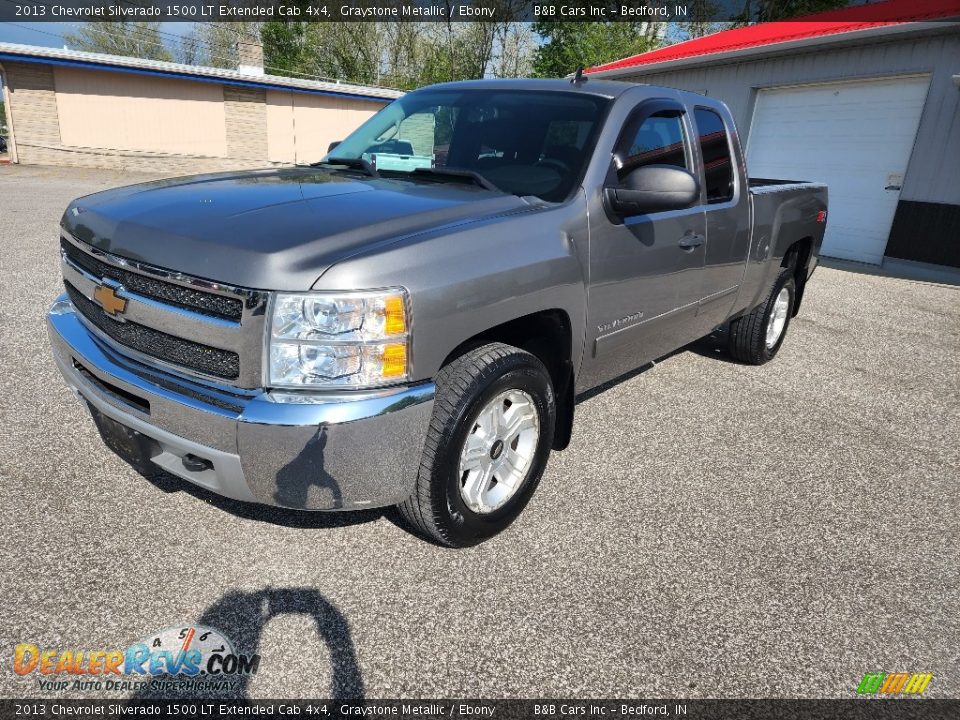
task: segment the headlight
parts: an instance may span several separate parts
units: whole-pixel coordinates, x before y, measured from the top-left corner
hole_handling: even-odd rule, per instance
[[[276,293],[273,298],[268,341],[268,387],[335,387],[352,388],[382,386],[408,379],[409,308],[407,295],[403,289],[391,289],[383,291],[339,293]]]

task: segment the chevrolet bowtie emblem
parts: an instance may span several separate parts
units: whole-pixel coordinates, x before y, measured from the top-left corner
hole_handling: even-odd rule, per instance
[[[108,315],[114,317],[124,312],[127,304],[127,300],[117,295],[115,289],[108,285],[101,284],[96,287],[94,291],[94,298]]]

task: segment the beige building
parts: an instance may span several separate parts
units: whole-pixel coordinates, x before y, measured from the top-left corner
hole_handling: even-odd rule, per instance
[[[261,67],[242,65],[241,72],[74,51],[0,43],[0,72],[7,111],[10,161],[28,164],[82,166],[178,173],[314,162],[326,153],[329,143],[342,138],[387,103],[403,94],[398,90],[264,75]]]

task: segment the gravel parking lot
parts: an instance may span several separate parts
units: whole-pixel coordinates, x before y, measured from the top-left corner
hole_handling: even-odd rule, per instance
[[[369,697],[851,697],[865,671],[931,672],[928,697],[960,697],[960,288],[819,269],[777,361],[759,369],[733,364],[707,340],[581,402],[572,446],[552,459],[537,495],[512,529],[482,546],[463,551],[441,549],[409,535],[388,512],[329,515],[274,511],[221,500],[170,477],[143,478],[104,448],[89,417],[63,384],[50,356],[42,317],[60,290],[56,225],[65,204],[75,196],[143,178],[109,172],[0,166],[0,342],[3,360],[0,378],[0,529],[6,580],[0,586],[0,697],[38,696],[36,678],[14,675],[11,655],[17,642],[69,649],[119,648],[169,626],[198,622],[220,628],[242,648],[262,654],[260,671],[243,690],[253,697],[322,697],[363,694]]]

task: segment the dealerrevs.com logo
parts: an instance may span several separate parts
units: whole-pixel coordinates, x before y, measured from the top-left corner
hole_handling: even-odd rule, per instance
[[[894,673],[873,672],[865,674],[857,689],[857,695],[880,695],[884,696],[905,695],[922,695],[934,677],[929,673],[910,673],[906,672]]]
[[[160,689],[159,678],[173,679],[180,687],[186,684],[207,690],[230,689],[239,677],[253,675],[259,668],[260,658],[258,654],[243,654],[236,652],[231,641],[218,630],[202,626],[183,626],[169,628],[149,636],[125,649],[91,650],[45,648],[29,643],[19,643],[14,650],[14,672],[22,676],[36,676],[41,690],[50,691],[102,690],[135,691],[147,688]]]

